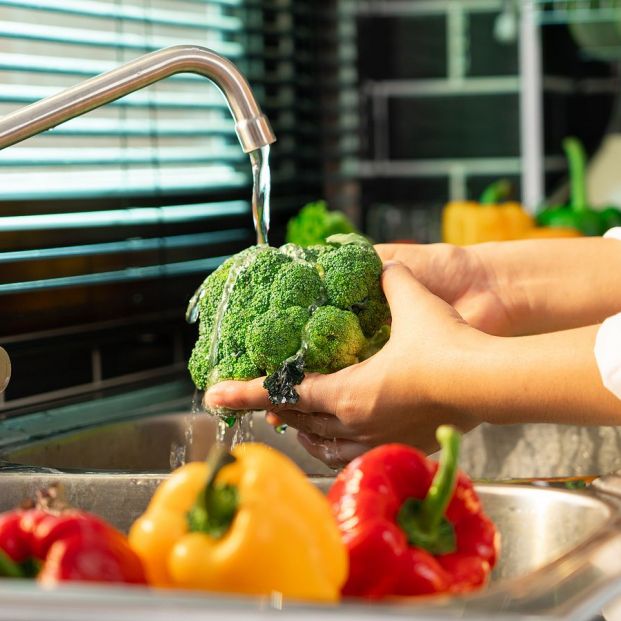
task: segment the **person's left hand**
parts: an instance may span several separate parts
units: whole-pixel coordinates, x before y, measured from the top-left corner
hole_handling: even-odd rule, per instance
[[[431,293],[401,263],[389,263],[384,266],[382,285],[391,310],[392,318],[391,338],[383,349],[367,360],[332,374],[308,374],[298,387],[299,401],[285,409],[277,408],[269,402],[262,378],[249,381],[227,381],[213,386],[205,395],[206,405],[239,409],[271,411],[283,422],[299,430],[299,439],[308,452],[331,466],[340,466],[371,447],[388,442],[404,442],[428,451],[435,450],[435,429],[439,424],[450,423],[463,430],[471,428],[480,422],[462,413],[454,404],[460,402],[467,383],[463,371],[477,364],[476,356],[481,353],[487,339],[494,339],[469,326],[451,306]]]

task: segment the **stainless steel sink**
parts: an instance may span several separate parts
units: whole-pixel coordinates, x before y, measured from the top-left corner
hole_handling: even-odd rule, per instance
[[[526,486],[494,484],[480,484],[477,488],[486,510],[501,532],[503,548],[499,564],[494,574],[495,581],[529,574],[582,543],[612,518],[614,511],[612,506],[592,496]],[[135,518],[143,512],[154,490],[166,475],[162,474],[87,474],[19,473],[0,474],[0,512],[13,507],[26,497],[31,496],[39,489],[57,481],[62,482],[70,502],[80,508],[94,512],[126,531]],[[333,477],[311,477],[311,481],[326,492],[333,481]]]
[[[16,465],[51,469],[77,471],[134,472],[167,472],[185,461],[205,459],[216,438],[216,418],[203,413],[189,414],[182,412],[151,416],[98,425],[52,435],[48,437],[19,442],[16,447],[0,450],[0,459]],[[307,453],[297,441],[295,430],[289,429],[281,435],[265,422],[264,414],[256,413],[253,417],[253,431],[256,441],[267,443],[288,455],[309,475],[332,475],[333,471]]]
[[[615,498],[594,490],[580,493],[539,487],[499,484],[480,484],[477,489],[486,510],[498,526],[502,539],[502,553],[491,583],[483,593],[457,599],[437,598],[420,601],[398,602],[390,606],[359,606],[349,603],[337,609],[302,608],[286,603],[285,612],[293,618],[336,618],[385,618],[407,614],[411,619],[460,617],[494,619],[524,615],[563,619],[587,619],[600,610],[602,605],[621,592],[621,506]],[[81,508],[98,513],[123,530],[144,510],[155,488],[167,474],[53,473],[0,472],[0,511],[8,509],[37,489],[59,480],[63,483],[70,501]],[[195,595],[167,593],[151,594],[120,588],[95,589],[71,588],[43,594],[30,585],[8,586],[0,580],[0,619],[10,618],[17,608],[5,605],[7,601],[17,602],[17,594],[28,595],[27,607],[45,601],[43,619],[59,618],[77,604],[93,606],[94,618],[111,619],[122,612],[121,607],[128,606],[139,617],[166,611],[178,618],[194,618],[200,606]],[[202,599],[202,618],[228,618],[225,613],[237,612],[231,618],[251,618],[251,613],[258,616],[283,603],[268,599],[223,599],[205,595]],[[331,477],[311,477],[312,481],[325,491],[331,483]]]

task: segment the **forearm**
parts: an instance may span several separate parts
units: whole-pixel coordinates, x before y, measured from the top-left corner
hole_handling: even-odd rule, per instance
[[[578,239],[531,240],[475,245],[471,250],[486,267],[489,279],[495,284],[509,313],[513,334],[534,334],[567,329],[599,323],[609,316],[621,311],[621,241],[599,238]]]
[[[535,336],[507,338],[487,336],[473,343],[473,352],[465,348],[463,372],[457,374],[458,389],[452,391],[455,401],[451,406],[465,414],[488,422],[502,424],[540,422],[587,425],[621,425],[621,402],[603,386],[593,351],[598,325]],[[478,360],[476,368],[467,367],[466,358]]]

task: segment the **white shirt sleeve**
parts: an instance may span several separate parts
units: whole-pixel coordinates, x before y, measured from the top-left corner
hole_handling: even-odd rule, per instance
[[[604,386],[621,400],[621,312],[605,320],[598,331],[596,338],[594,353]],[[615,227],[607,232],[604,237],[617,239],[621,241],[621,227]]]

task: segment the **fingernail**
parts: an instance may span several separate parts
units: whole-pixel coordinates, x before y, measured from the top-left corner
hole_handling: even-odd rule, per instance
[[[221,402],[225,396],[226,392],[224,389],[216,385],[212,387],[207,390],[204,396],[204,402],[210,405],[215,406],[221,405]]]

